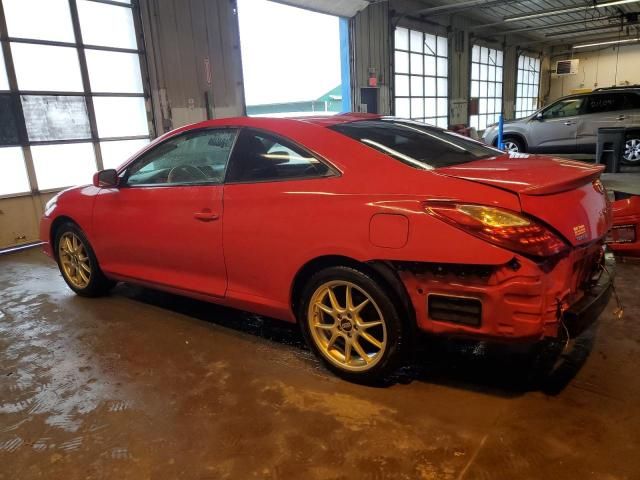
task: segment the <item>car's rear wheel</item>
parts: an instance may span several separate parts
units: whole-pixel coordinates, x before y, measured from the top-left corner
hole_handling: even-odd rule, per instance
[[[338,266],[325,269],[317,273],[309,280],[303,295],[304,300],[299,313],[299,319],[304,337],[311,348],[330,370],[342,377],[352,381],[367,383],[383,380],[399,364],[404,348],[404,329],[399,312],[392,299],[375,279],[365,272],[349,267]]]
[[[69,222],[62,225],[56,232],[55,241],[57,262],[61,273],[68,286],[80,296],[94,297],[106,294],[117,283],[106,278],[100,268],[94,252],[86,237],[78,226],[73,223]]]
[[[625,145],[625,149],[624,153],[623,158],[626,162],[631,164],[640,165],[640,136],[634,136],[626,139]]]
[[[524,144],[520,139],[513,137],[505,137],[503,141],[504,149],[506,152],[513,153],[521,153],[525,151]]]

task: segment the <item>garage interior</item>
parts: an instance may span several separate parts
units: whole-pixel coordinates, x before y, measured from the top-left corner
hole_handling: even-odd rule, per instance
[[[525,117],[567,95],[640,84],[640,1],[530,0],[285,0],[0,0],[0,394],[0,479],[63,478],[342,479],[353,478],[494,479],[583,478],[625,480],[640,478],[640,433],[638,360],[640,352],[640,264],[628,257],[619,257],[615,289],[625,309],[621,319],[612,300],[596,324],[574,340],[552,372],[541,378],[529,375],[524,357],[487,344],[426,339],[410,363],[381,388],[351,384],[332,375],[312,356],[295,325],[129,284],[119,284],[107,298],[81,299],[66,287],[54,262],[41,253],[39,225],[46,203],[64,188],[90,182],[94,172],[119,165],[152,140],[176,128],[209,119],[253,115],[277,116],[365,112],[409,118],[446,128],[470,127],[479,133],[499,121]],[[290,36],[276,14],[254,39],[242,23],[263,6],[275,9],[302,9],[299,22],[319,16],[330,24],[331,38]],[[315,64],[286,56],[289,46],[307,41]],[[317,85],[287,98],[275,92],[279,85]],[[550,152],[593,164],[595,153]],[[244,63],[261,56],[260,43],[274,51],[256,67]],[[241,50],[252,41],[258,48],[252,58]]]

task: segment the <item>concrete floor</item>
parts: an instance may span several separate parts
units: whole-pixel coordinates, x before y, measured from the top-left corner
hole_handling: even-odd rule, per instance
[[[640,479],[640,377],[638,367],[640,348],[640,265],[621,264],[617,287],[627,307],[624,320],[613,319],[611,304],[597,328],[587,332],[562,371],[531,391],[511,358],[480,348],[452,348],[439,342],[425,349],[418,362],[387,388],[371,388],[345,383],[326,372],[302,345],[296,328],[282,323],[128,285],[120,285],[109,298],[91,300],[75,296],[67,288],[54,265],[36,249],[0,257],[0,479],[248,479],[594,479]]]

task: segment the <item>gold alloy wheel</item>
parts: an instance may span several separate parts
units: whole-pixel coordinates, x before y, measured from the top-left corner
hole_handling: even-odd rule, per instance
[[[348,281],[330,281],[317,288],[310,301],[307,320],[313,340],[323,355],[333,364],[343,369],[356,372],[368,370],[379,362],[387,348],[387,336],[386,325],[382,312],[370,295],[360,287]]]
[[[58,248],[58,255],[65,278],[75,287],[79,289],[83,289],[87,287],[91,278],[91,267],[85,245],[79,237],[72,232],[66,232],[60,237]]]

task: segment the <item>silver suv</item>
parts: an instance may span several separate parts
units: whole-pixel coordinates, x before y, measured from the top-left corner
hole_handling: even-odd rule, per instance
[[[595,153],[598,127],[640,127],[640,86],[632,87],[614,87],[597,89],[590,93],[564,97],[525,118],[504,122],[504,142],[506,150],[514,152],[549,153]],[[625,148],[624,159],[627,163],[640,164],[640,132],[627,136]],[[497,125],[493,125],[484,130],[483,139],[488,145],[496,145],[498,132]]]

